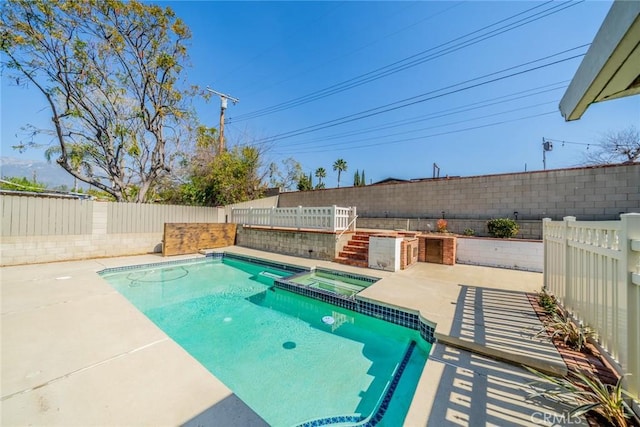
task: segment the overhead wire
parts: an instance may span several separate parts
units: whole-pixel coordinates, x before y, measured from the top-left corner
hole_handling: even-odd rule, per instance
[[[509,114],[514,112],[528,109],[550,104],[557,104],[558,100],[547,101],[526,106],[520,107],[475,117],[468,117],[464,119],[422,128],[406,130],[401,132],[377,136],[373,138],[373,140],[380,140],[385,138],[398,136],[408,134],[445,127],[457,125],[463,123],[484,119],[497,116]],[[328,144],[323,144],[323,148],[335,146],[344,146],[358,142],[371,141],[372,138],[366,138],[362,139],[358,139]]]
[[[316,64],[312,67],[289,76],[279,81],[268,86],[262,86],[259,90],[243,95],[248,98],[256,94],[280,85],[299,76],[315,70],[339,59],[346,56],[352,55],[373,45],[384,39],[389,38],[398,34],[425,21],[432,19],[464,4],[464,2],[459,2],[444,9],[427,16],[410,25],[405,26],[397,30],[378,38],[355,49],[351,50],[320,64]]]
[[[584,56],[585,52],[565,58],[511,73],[506,75],[454,89],[453,88],[477,81],[528,65],[529,65],[588,46],[590,44],[584,44],[579,46],[550,55],[520,64],[441,88],[420,94],[397,101],[327,121],[286,132],[262,139],[256,141],[257,143],[288,138],[348,123],[421,103],[453,94],[458,93],[506,79],[521,75],[555,65]],[[447,91],[442,93],[437,92]]]
[[[383,145],[389,145],[426,139],[436,137],[449,135],[457,133],[495,126],[507,123],[535,118],[553,114],[558,114],[556,110],[538,114],[521,117],[513,119],[500,121],[477,126],[470,127],[444,132],[419,136],[392,141],[387,141],[343,148],[332,148],[327,150],[323,149],[303,151],[295,151],[296,154],[311,153],[318,153],[332,151],[330,152],[338,151],[353,150]],[[278,152],[278,154],[286,154],[291,152],[285,151],[283,152]]]
[[[433,112],[425,115],[420,115],[405,119],[398,120],[367,128],[354,130],[301,141],[297,141],[287,145],[301,145],[309,143],[345,138],[351,136],[369,133],[435,119],[458,114],[510,102],[566,88],[569,80],[558,82],[508,94],[463,105]]]
[[[584,0],[577,2],[564,2],[550,8],[496,29],[488,33],[450,47],[447,47],[424,58],[413,59],[419,56],[443,47],[494,26],[536,9],[552,2],[547,2],[524,11],[454,39],[374,70],[339,83],[303,96],[252,112],[233,117],[230,121],[246,120],[281,111],[311,102],[379,79],[451,53],[512,30],[581,3]]]

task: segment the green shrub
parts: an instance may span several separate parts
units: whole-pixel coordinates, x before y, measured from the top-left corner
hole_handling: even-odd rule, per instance
[[[470,228],[466,228],[463,232],[463,235],[468,236],[473,236],[475,235],[475,231],[474,230]]]
[[[492,219],[487,222],[488,232],[492,237],[503,238],[509,238],[514,236],[518,233],[519,229],[519,225],[514,220],[507,218],[495,218],[497,219]]]

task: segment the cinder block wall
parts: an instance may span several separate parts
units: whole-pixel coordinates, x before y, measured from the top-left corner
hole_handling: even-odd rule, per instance
[[[485,220],[500,217],[514,218],[514,212],[518,211],[518,220],[531,220],[538,221],[546,217],[558,220],[565,216],[576,216],[578,220],[606,220],[617,219],[620,213],[640,212],[640,164],[631,164],[567,169],[469,177],[432,179],[409,183],[387,184],[285,193],[279,196],[279,207],[306,206],[357,206],[359,218],[404,218],[406,223],[406,218],[441,218],[443,214],[447,220]],[[402,225],[392,228],[406,228]],[[357,227],[362,227],[360,220]]]
[[[332,260],[336,258],[339,251],[345,245],[351,235],[346,233],[336,240],[336,234],[329,232],[325,232],[319,231],[315,232],[280,229],[270,229],[246,227],[238,225],[236,236],[236,245],[250,248],[311,259]]]

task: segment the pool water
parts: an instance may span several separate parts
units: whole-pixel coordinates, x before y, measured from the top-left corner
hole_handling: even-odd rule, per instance
[[[274,277],[288,277],[291,272],[226,258],[222,261],[214,260],[104,274],[104,278],[226,385],[269,424],[275,426],[292,426],[311,419],[358,413],[366,416],[375,411],[411,341],[418,342],[382,421],[382,425],[400,425],[404,419],[428,355],[429,345],[420,338],[417,331],[272,287]],[[322,319],[331,315],[331,325]]]

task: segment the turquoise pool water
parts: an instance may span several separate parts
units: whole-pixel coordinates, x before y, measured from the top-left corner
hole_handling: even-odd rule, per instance
[[[106,280],[233,391],[272,426],[292,426],[311,419],[358,413],[368,416],[375,410],[411,341],[418,342],[380,425],[402,425],[421,372],[427,359],[429,347],[419,336],[417,331],[272,287],[274,277],[290,276],[290,272],[225,258],[223,262],[211,259],[185,264],[125,271],[102,275]],[[333,324],[323,322],[325,316],[332,316]]]

